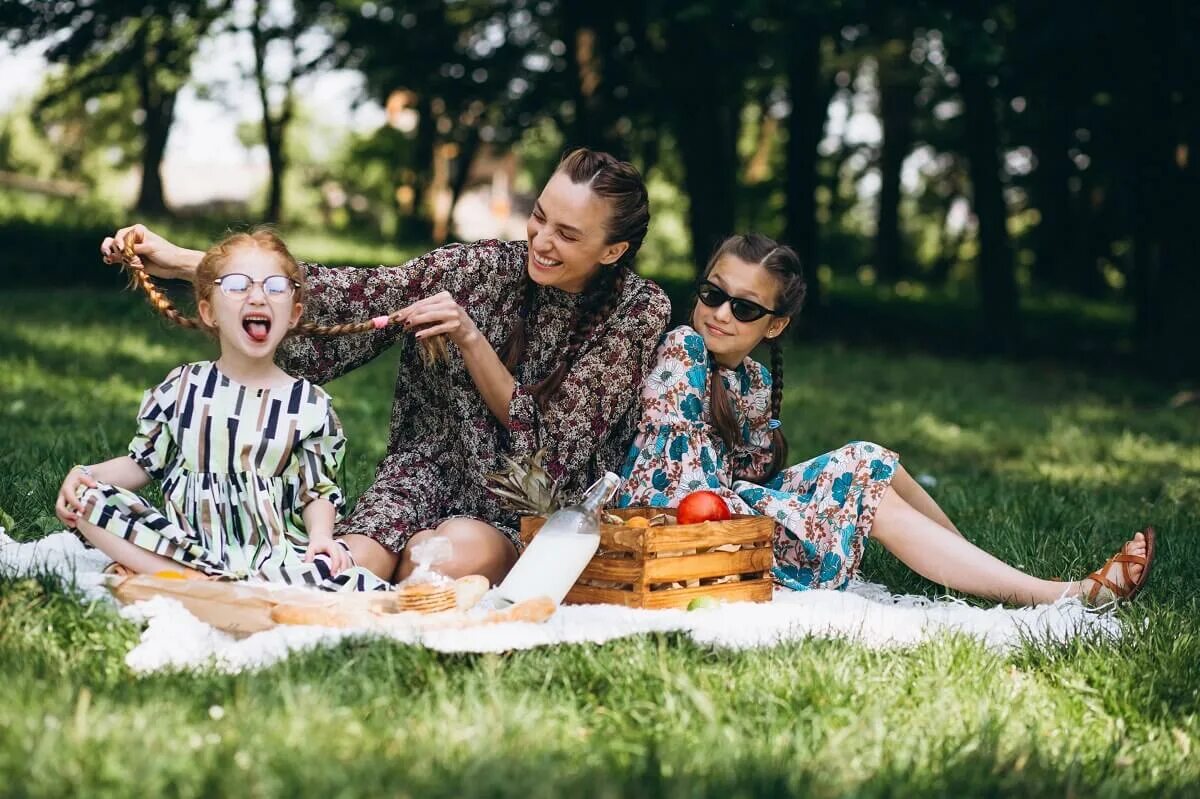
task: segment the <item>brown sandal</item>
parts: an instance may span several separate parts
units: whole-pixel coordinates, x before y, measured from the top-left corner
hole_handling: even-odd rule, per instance
[[[1126,553],[1124,546],[1101,567],[1084,578],[1093,581],[1093,585],[1084,598],[1087,605],[1093,607],[1112,603],[1128,602],[1135,598],[1147,583],[1155,556],[1155,532],[1153,527],[1148,527],[1141,531],[1145,539],[1146,555],[1142,556]],[[1110,567],[1116,564],[1120,564],[1125,584],[1120,586],[1107,578]],[[1142,572],[1137,580],[1132,579],[1129,570],[1129,564],[1142,565]],[[1100,599],[1103,591],[1104,597]]]

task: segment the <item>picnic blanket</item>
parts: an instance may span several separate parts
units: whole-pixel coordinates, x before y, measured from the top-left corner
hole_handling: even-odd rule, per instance
[[[119,611],[124,618],[145,625],[140,641],[126,656],[126,664],[137,673],[184,668],[212,668],[226,673],[266,667],[296,652],[333,644],[352,636],[382,636],[447,653],[502,652],[565,644],[600,644],[623,637],[649,633],[681,633],[702,645],[732,649],[746,649],[819,638],[844,638],[872,648],[909,647],[948,633],[971,636],[999,654],[1031,641],[1043,645],[1059,645],[1080,637],[1112,641],[1120,635],[1120,624],[1113,612],[1093,612],[1073,598],[1030,608],[980,607],[954,599],[892,594],[882,585],[855,581],[844,591],[791,591],[778,588],[771,603],[732,603],[695,611],[634,609],[609,605],[563,606],[543,624],[510,623],[464,629],[367,631],[301,626],[282,626],[237,639],[195,619],[178,601],[160,597],[126,606]],[[0,527],[0,574],[10,577],[51,572],[76,585],[84,601],[112,601],[100,573],[110,560],[65,530],[25,544],[14,540]]]

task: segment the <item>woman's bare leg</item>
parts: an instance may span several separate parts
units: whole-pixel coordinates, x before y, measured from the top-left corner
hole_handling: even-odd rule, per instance
[[[454,578],[475,574],[485,575],[493,585],[499,583],[516,562],[517,553],[509,539],[494,527],[480,520],[465,518],[457,518],[444,521],[434,530],[426,530],[416,534],[402,553],[394,577],[397,583],[411,574],[416,565],[411,556],[413,546],[434,536],[445,537],[453,545],[450,561],[435,564],[438,572]]]
[[[170,558],[149,551],[94,524],[81,519],[75,523],[77,530],[94,546],[116,562],[136,573],[151,574],[161,571],[174,571],[201,578],[206,576],[201,572],[186,566]]]
[[[902,465],[897,465],[891,485],[900,496],[912,507],[939,525],[961,536],[962,534],[936,502],[919,483],[915,481]]]
[[[337,540],[344,542],[349,548],[356,565],[366,568],[377,576],[384,580],[391,580],[393,575],[400,560],[400,556],[389,550],[367,535],[359,534],[340,535]]]
[[[905,564],[929,580],[959,591],[988,599],[1026,605],[1052,602],[1064,596],[1075,596],[1093,585],[1090,580],[1067,582],[1045,580],[1028,575],[1008,565],[932,520],[911,506],[895,490],[889,490],[878,507],[871,535]],[[1124,546],[1128,554],[1145,556],[1146,551],[1144,537],[1139,533]],[[1137,580],[1141,573],[1141,565],[1130,565],[1131,579]],[[1123,585],[1120,569],[1110,570],[1110,578]]]

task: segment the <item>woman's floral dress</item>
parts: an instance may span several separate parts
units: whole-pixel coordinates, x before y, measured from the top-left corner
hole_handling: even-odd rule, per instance
[[[857,571],[879,502],[885,494],[899,461],[896,453],[870,442],[855,442],[783,470],[762,484],[744,478],[762,472],[770,462],[769,426],[771,378],[768,368],[747,357],[737,369],[719,369],[741,427],[741,441],[731,452],[711,423],[708,384],[711,357],[700,334],[686,325],[667,333],[658,349],[656,362],[642,390],[642,418],[622,472],[627,479],[618,504],[674,507],[691,491],[706,489],[722,495],[734,513],[767,515],[775,520],[775,581],[790,589],[842,588]]]
[[[273,388],[254,389],[229,378],[211,361],[178,366],[158,385],[146,392],[138,416],[138,431],[129,445],[129,456],[162,485],[163,510],[133,492],[104,483],[81,493],[86,520],[144,549],[212,576],[230,579],[254,578],[338,590],[387,589],[389,585],[364,568],[354,567],[333,576],[326,554],[304,562],[309,539],[302,513],[311,500],[326,499],[340,514],[346,503],[334,478],[345,452],[345,438],[327,393],[303,379]]]
[[[633,437],[638,417],[638,392],[669,319],[670,302],[658,286],[630,272],[612,312],[584,345],[558,392],[543,411],[529,390],[556,367],[568,345],[579,295],[539,286],[526,323],[526,355],[516,371],[507,427],[494,418],[472,380],[456,347],[450,345],[450,362],[425,367],[412,338],[397,327],[344,337],[295,337],[285,341],[276,358],[283,369],[322,385],[388,351],[398,366],[387,453],[378,466],[375,480],[337,530],[338,534],[365,533],[393,552],[401,552],[414,534],[456,516],[475,517],[496,526],[520,550],[517,515],[503,511],[485,487],[484,474],[504,467],[502,455],[522,456],[547,448],[546,469],[562,482],[567,497],[576,497],[606,470],[617,471]],[[446,246],[398,267],[336,268],[304,264],[307,293],[304,318],[322,325],[359,321],[391,312],[445,290],[468,312],[491,346],[499,352],[520,316],[527,269],[528,243],[492,241]]]

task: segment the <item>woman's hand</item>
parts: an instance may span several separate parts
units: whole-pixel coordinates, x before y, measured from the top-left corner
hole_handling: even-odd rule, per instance
[[[415,337],[419,340],[441,334],[447,335],[460,349],[464,349],[480,338],[481,334],[470,315],[457,303],[449,292],[443,291],[432,296],[413,303],[399,312],[396,317],[408,330],[416,330]]]
[[[315,555],[324,554],[329,557],[332,574],[338,574],[354,565],[346,548],[336,542],[330,532],[310,535],[309,545],[303,562],[313,562]]]
[[[122,263],[127,244],[132,243],[134,255],[152,276],[193,281],[196,267],[204,253],[179,247],[141,224],[120,228],[113,236],[104,239],[100,247],[101,254],[106,263],[117,264]]]
[[[68,528],[74,529],[79,521],[79,516],[85,509],[78,496],[81,487],[92,488],[97,487],[97,481],[82,467],[76,466],[69,471],[61,485],[55,505],[55,512],[58,519]]]

